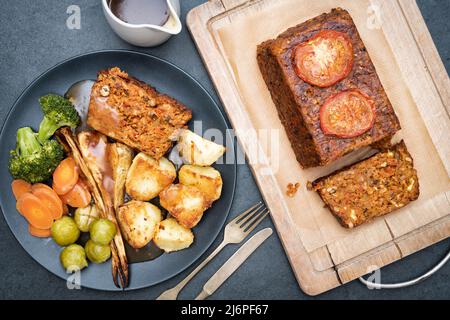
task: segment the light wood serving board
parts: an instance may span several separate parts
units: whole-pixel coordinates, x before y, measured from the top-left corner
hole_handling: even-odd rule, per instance
[[[309,175],[297,170],[298,164],[292,161],[292,150],[283,151],[284,157],[276,173],[267,151],[260,140],[247,132],[267,127],[280,128],[279,121],[269,115],[274,107],[261,111],[264,115],[258,115],[245,99],[246,93],[239,74],[244,68],[237,70],[238,64],[227,54],[233,46],[233,36],[224,37],[223,29],[231,30],[238,25],[248,23],[254,24],[254,28],[265,27],[255,17],[264,17],[264,12],[294,0],[211,0],[189,12],[187,23],[216,88],[241,145],[245,152],[261,192],[271,211],[272,218],[299,284],[303,291],[310,295],[317,295],[366,274],[375,268],[380,268],[450,236],[450,115],[450,80],[415,1],[411,0],[365,0],[349,2],[353,0],[314,0],[314,6],[323,3],[344,7],[352,13],[363,12],[355,8],[355,3],[365,4],[364,10],[376,7],[382,20],[379,28],[383,34],[383,42],[395,62],[395,67],[407,90],[407,94],[394,97],[394,101],[411,101],[425,133],[421,141],[405,141],[411,150],[419,149],[413,144],[425,141],[432,145],[430,159],[439,164],[439,174],[436,179],[443,187],[441,191],[423,202],[423,206],[415,207],[376,220],[372,223],[350,231],[346,230],[331,239],[317,238],[317,223],[305,221],[308,216],[299,211],[298,203],[306,194],[303,189],[295,201],[285,196],[287,177],[301,181],[303,187]],[[397,107],[396,111],[404,125],[405,136],[408,136],[408,114]],[[378,73],[391,99],[398,94],[391,88],[388,78]],[[378,71],[383,68],[382,55],[372,57]],[[311,8],[306,5],[307,1],[298,0],[295,4],[304,5],[302,13]],[[262,40],[271,39],[286,29],[281,29]],[[264,20],[272,29],[279,22]],[[267,89],[261,89],[261,95],[269,98]],[[369,53],[373,53],[370,41],[367,42]],[[256,55],[256,47],[250,47],[251,54]],[[255,81],[260,81],[260,75],[255,72]],[[329,213],[319,219],[332,218]],[[300,173],[301,177],[292,177],[293,173]],[[267,119],[274,119],[272,124],[267,124]],[[299,19],[293,26],[307,19]],[[283,19],[283,15],[278,15],[276,19]],[[238,32],[253,32],[246,29]],[[281,136],[282,143],[287,137]],[[364,33],[360,31],[365,42]]]

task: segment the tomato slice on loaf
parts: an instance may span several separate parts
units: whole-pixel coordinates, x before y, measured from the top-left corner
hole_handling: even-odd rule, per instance
[[[51,229],[39,229],[30,224],[29,223],[28,229],[29,233],[33,236],[41,238],[47,238],[51,236]]]
[[[32,194],[38,197],[41,201],[50,211],[54,219],[59,219],[63,214],[63,203],[59,197],[53,189],[44,184],[35,184],[32,188]]]
[[[32,187],[31,184],[24,180],[20,179],[15,179],[17,180],[13,180],[11,184],[12,190],[13,193],[16,199],[17,200],[22,194],[26,193],[31,192]]]
[[[323,88],[331,86],[335,84],[348,76],[352,69],[353,65],[354,56],[352,43],[350,37],[345,33],[332,30],[321,30],[312,37],[296,46],[293,53],[294,68],[296,73],[303,81]]]
[[[73,187],[74,188],[64,195],[60,196],[63,202],[68,205],[75,208],[83,208],[89,205],[91,201],[91,195],[84,183],[80,182]]]
[[[61,162],[56,169],[53,174],[53,188],[58,195],[63,195],[69,192],[75,186],[78,181],[79,177],[79,171],[75,161],[72,157],[68,157]]]
[[[322,131],[327,135],[332,135],[341,138],[352,138],[362,135],[373,127],[375,120],[375,102],[368,96],[359,90],[353,89],[340,92],[327,99],[320,109],[320,123]]]
[[[17,201],[16,206],[17,210],[25,217],[30,224],[39,229],[50,229],[53,222],[53,216],[50,211],[42,202],[39,198],[31,193],[25,193],[21,195]]]

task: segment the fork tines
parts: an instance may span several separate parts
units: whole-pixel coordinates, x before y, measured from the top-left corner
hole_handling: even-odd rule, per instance
[[[264,203],[260,201],[255,205],[248,209],[238,216],[231,221],[240,226],[241,229],[244,229],[244,232],[249,233],[266,217],[269,212]]]

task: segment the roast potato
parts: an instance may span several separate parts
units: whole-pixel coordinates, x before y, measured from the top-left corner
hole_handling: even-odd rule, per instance
[[[191,131],[186,129],[182,129],[178,137],[178,141],[177,146],[178,151],[186,163],[201,166],[210,166],[215,162],[222,156],[225,151],[225,147],[205,139]]]
[[[173,218],[169,218],[160,222],[155,233],[153,241],[158,247],[166,252],[178,251],[189,247],[193,243],[194,235],[191,230],[181,225]]]
[[[222,188],[222,179],[219,171],[211,167],[203,167],[192,165],[183,165],[179,171],[179,182],[184,185],[197,187],[201,191],[202,191],[208,200],[213,201],[219,199],[221,194]]]
[[[182,225],[187,228],[192,228],[196,226],[202,217],[204,211],[212,204],[198,188],[191,186],[187,186],[180,184],[175,184],[170,186],[160,193],[160,205],[164,208]]]
[[[118,221],[123,235],[129,244],[134,248],[138,249],[143,247],[149,243],[153,238],[158,224],[162,219],[161,209],[150,203],[133,200],[119,207],[118,214]]]
[[[134,200],[146,201],[150,200],[158,195],[161,191],[172,183],[176,178],[176,170],[174,166],[170,161],[163,157],[158,160],[156,160],[149,156],[143,153],[139,153],[133,160],[132,164],[128,172],[126,182],[126,191]]]

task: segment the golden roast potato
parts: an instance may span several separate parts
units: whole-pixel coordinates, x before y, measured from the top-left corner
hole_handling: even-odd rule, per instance
[[[138,249],[143,247],[149,243],[153,238],[159,222],[162,220],[161,210],[156,206],[151,203],[133,200],[119,207],[117,215],[119,225],[123,235],[128,243],[134,248]]]
[[[202,217],[204,211],[209,208],[212,202],[206,198],[202,191],[195,187],[191,186],[187,186],[180,184],[173,184],[160,193],[160,205],[164,208],[182,225],[187,228],[192,228],[196,226]]]
[[[132,199],[143,201],[147,201],[157,196],[161,191],[172,183],[176,178],[176,170],[173,164],[164,157],[157,160],[143,153],[139,153],[133,160],[132,164],[128,171],[126,182],[126,191]]]
[[[184,161],[190,164],[201,166],[210,166],[215,162],[223,155],[225,151],[225,147],[205,139],[191,131],[186,129],[182,129],[178,137],[177,149]]]
[[[193,232],[189,229],[181,225],[173,218],[169,218],[160,222],[155,233],[153,241],[158,247],[166,252],[178,251],[189,247],[193,243],[194,237]]]
[[[179,171],[179,182],[184,185],[197,187],[201,191],[202,191],[208,200],[213,201],[219,199],[221,194],[222,188],[222,179],[219,171],[211,167],[204,167],[192,165],[183,165]]]

